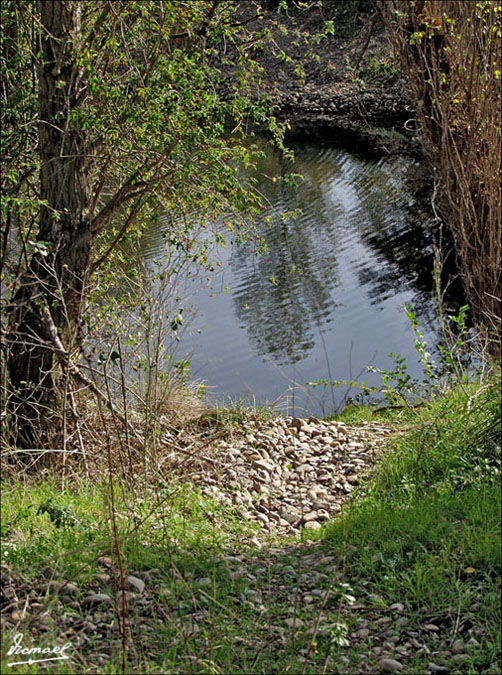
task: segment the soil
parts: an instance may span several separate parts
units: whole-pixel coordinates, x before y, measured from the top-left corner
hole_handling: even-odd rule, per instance
[[[343,12],[343,3],[326,3],[327,9],[316,8],[293,15],[268,11],[262,21],[272,30],[276,50],[267,49],[258,58],[265,69],[277,119],[289,122],[291,136],[311,136],[357,151],[380,154],[407,153],[422,157],[423,150],[416,133],[413,98],[392,52],[392,48],[383,26],[378,17],[365,12],[357,14]],[[335,30],[317,43],[315,37],[331,19]],[[277,25],[278,20],[288,29],[283,33]],[[281,51],[288,56],[285,61],[278,56]]]

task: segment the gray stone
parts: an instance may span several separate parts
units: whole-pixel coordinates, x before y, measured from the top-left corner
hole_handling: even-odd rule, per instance
[[[465,652],[466,650],[464,643],[462,639],[457,639],[453,644],[451,648],[452,652],[455,654],[461,654]]]
[[[389,658],[382,658],[378,664],[378,668],[380,672],[394,672],[403,670],[403,665],[395,659]]]
[[[405,609],[404,605],[402,603],[398,602],[393,604],[388,608],[391,610],[399,612],[403,612]]]
[[[359,639],[365,639],[369,636],[370,632],[367,628],[364,628],[360,629],[354,633],[354,637],[358,638]]]
[[[120,589],[117,593],[117,602],[119,610],[123,609],[122,608],[123,602],[123,597],[125,598],[126,604],[127,605],[128,605],[133,602],[136,598],[136,594],[126,590],[124,594]]]
[[[316,511],[312,511],[305,513],[302,517],[302,523],[306,523],[310,521],[317,520],[318,515]]]
[[[449,668],[445,666],[436,664],[432,662],[429,662],[427,666],[429,672],[431,673],[435,673],[439,675],[445,675],[449,672]]]
[[[54,580],[54,581],[49,582],[49,588],[52,594],[57,595],[75,596],[79,593],[79,588],[74,584],[63,580],[59,581]]]
[[[282,518],[290,524],[294,524],[298,522],[300,518],[300,516],[297,512],[293,511],[286,511],[281,514]]]
[[[126,585],[139,593],[143,593],[145,589],[145,582],[141,579],[130,574],[126,579]]]
[[[112,600],[109,595],[102,593],[98,593],[94,594],[91,594],[85,597],[82,601],[82,606],[92,606],[102,604],[112,605],[113,604]]]
[[[305,523],[305,529],[312,530],[314,531],[317,530],[321,529],[322,525],[318,522],[316,521],[307,521],[309,522]]]
[[[268,473],[273,471],[274,470],[274,466],[270,463],[260,458],[259,460],[253,460],[253,464],[258,468],[264,470]]]

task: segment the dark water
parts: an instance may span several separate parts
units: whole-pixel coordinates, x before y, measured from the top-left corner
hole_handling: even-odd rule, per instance
[[[311,380],[360,378],[371,384],[380,382],[378,376],[365,373],[367,365],[386,369],[393,365],[389,352],[405,355],[411,376],[421,378],[422,370],[414,347],[415,337],[402,308],[409,303],[422,323],[422,331],[432,349],[438,340],[433,324],[432,281],[432,215],[417,194],[417,185],[423,183],[423,171],[413,159],[402,157],[364,159],[335,148],[306,144],[294,147],[296,161],[293,170],[305,178],[296,190],[280,182],[260,181],[260,188],[270,203],[271,224],[258,226],[269,251],[255,256],[255,242],[213,250],[214,272],[195,272],[178,294],[183,299],[185,320],[191,312],[193,317],[176,349],[176,359],[189,358],[191,376],[205,381],[211,398],[221,400],[244,398],[248,402],[275,402],[282,412],[324,414],[340,405],[344,397],[356,395],[355,389],[309,386]],[[160,259],[164,255],[163,221],[144,238],[143,254],[146,260]],[[259,170],[268,175],[288,173],[292,167],[270,148]],[[280,217],[281,212],[302,209],[297,219]]]

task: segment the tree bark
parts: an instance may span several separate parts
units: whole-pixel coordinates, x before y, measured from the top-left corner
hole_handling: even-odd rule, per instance
[[[53,348],[42,313],[48,309],[67,350],[78,331],[81,312],[86,290],[86,278],[90,263],[92,239],[90,224],[91,187],[90,176],[92,161],[87,154],[87,133],[76,123],[74,114],[84,88],[83,73],[75,61],[80,39],[80,3],[76,1],[56,0],[39,0],[37,4],[41,27],[40,42],[42,56],[38,74],[40,189],[41,206],[35,251],[22,278],[18,291],[13,297],[10,318],[9,373],[14,392],[12,412],[17,416],[17,444],[23,447],[43,447],[52,442],[48,434],[58,426],[54,411],[55,383]]]

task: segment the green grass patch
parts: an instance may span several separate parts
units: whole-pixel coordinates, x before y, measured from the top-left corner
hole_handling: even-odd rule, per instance
[[[446,643],[454,641],[459,625],[468,626],[482,638],[481,646],[472,661],[473,668],[494,667],[500,657],[500,575],[502,570],[500,518],[501,513],[500,474],[500,425],[499,380],[483,387],[471,385],[467,388],[458,388],[418,409],[411,429],[387,448],[371,480],[361,489],[350,514],[349,523],[335,522],[326,529],[325,540],[330,549],[339,552],[344,536],[347,547],[347,578],[356,596],[378,598],[385,608],[398,601],[406,606],[409,618],[419,627],[428,621],[438,625]],[[426,661],[417,660],[415,673],[426,667]]]
[[[2,672],[33,673],[49,671],[39,665],[8,667],[12,659],[6,655],[15,633],[22,632],[27,645],[58,644],[72,639],[71,668],[55,663],[50,672],[122,672],[122,647],[115,599],[120,587],[113,527],[115,521],[124,573],[144,579],[147,591],[128,609],[128,648],[126,673],[303,673],[376,671],[381,653],[402,657],[385,643],[387,628],[405,645],[411,638],[425,644],[429,652],[408,647],[405,666],[409,673],[425,673],[430,660],[449,667],[452,672],[498,672],[500,641],[500,462],[498,385],[492,383],[453,391],[412,411],[351,409],[343,415],[344,422],[385,421],[406,432],[390,441],[373,475],[360,488],[352,505],[335,521],[303,538],[267,539],[257,525],[246,522],[233,507],[209,497],[190,484],[163,480],[151,485],[114,483],[114,518],[109,484],[105,476],[101,481],[73,480],[64,490],[55,478],[10,478],[4,482],[2,518],[2,572],[7,588],[14,583],[19,601],[7,610],[19,614],[15,628],[4,629]],[[452,660],[451,645],[459,638],[476,641],[460,666]],[[86,607],[82,600],[91,593],[108,594],[114,607]],[[72,597],[58,597],[50,582],[65,580],[77,586]],[[363,624],[371,633],[367,640],[353,637]],[[233,421],[225,416],[210,423],[231,427]],[[289,623],[294,615],[303,623],[295,630]],[[436,625],[437,633],[427,633],[430,624]],[[240,410],[239,423],[248,418]]]

